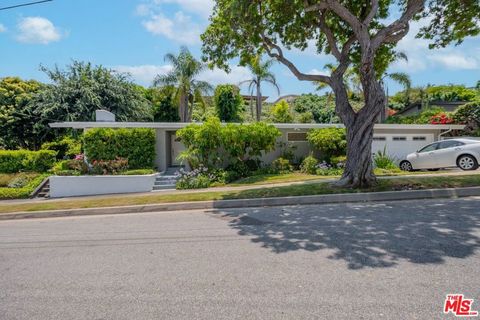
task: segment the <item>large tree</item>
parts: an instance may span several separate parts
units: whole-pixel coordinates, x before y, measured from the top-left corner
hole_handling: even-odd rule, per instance
[[[228,60],[240,56],[241,62],[263,52],[287,66],[299,80],[322,82],[330,86],[335,95],[336,111],[347,129],[348,158],[343,176],[339,184],[347,186],[360,187],[371,186],[376,180],[372,170],[371,147],[374,123],[385,104],[386,99],[381,79],[390,62],[395,58],[395,46],[408,32],[411,21],[422,17],[427,19],[428,25],[420,30],[419,36],[430,40],[432,47],[442,47],[452,43],[460,43],[464,37],[480,33],[480,2],[475,0],[294,0],[286,2],[278,0],[217,0],[211,19],[211,24],[202,36],[205,58],[224,68],[228,68]],[[303,73],[287,56],[284,51],[291,48],[304,49],[311,43],[315,45],[318,53],[331,54],[336,60],[336,69],[329,75]],[[345,72],[351,64],[357,69],[361,82],[364,106],[358,111],[354,110],[349,101],[344,79]]]
[[[39,116],[35,114],[35,108],[31,105],[32,98],[45,86],[34,80],[25,81],[17,77],[7,77],[0,80],[0,147],[7,149],[16,149],[20,148],[35,149],[41,145],[48,130],[46,126],[38,126]]]
[[[74,61],[64,69],[56,67],[52,69],[41,67],[49,78],[51,83],[36,95],[32,101],[35,111],[44,122],[63,121],[94,121],[95,110],[102,109],[115,113],[117,119],[121,121],[130,121],[151,120],[150,104],[146,99],[141,89],[131,81],[128,74],[119,73],[100,66],[95,66],[90,63]]]
[[[172,70],[166,74],[157,76],[154,81],[154,86],[173,86],[176,88],[179,101],[179,117],[182,122],[190,122],[192,118],[193,106],[197,95],[211,92],[213,88],[209,83],[196,79],[206,68],[206,64],[199,61],[191,54],[187,47],[181,47],[179,55],[175,55],[171,53],[166,54],[164,59],[171,64]]]

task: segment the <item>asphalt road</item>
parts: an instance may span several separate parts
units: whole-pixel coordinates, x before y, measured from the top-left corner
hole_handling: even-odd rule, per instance
[[[0,319],[326,319],[449,319],[454,317],[442,315],[443,302],[447,293],[462,293],[468,298],[475,298],[473,308],[480,311],[480,199],[471,198],[458,200],[437,200],[364,204],[352,204],[183,212],[65,218],[0,222]]]

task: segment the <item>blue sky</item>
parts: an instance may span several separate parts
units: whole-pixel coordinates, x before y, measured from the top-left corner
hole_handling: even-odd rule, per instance
[[[4,11],[0,11],[0,77],[17,76],[45,81],[45,77],[39,70],[40,64],[50,67],[55,65],[64,66],[73,59],[87,61],[131,74],[135,82],[148,86],[156,74],[165,72],[169,69],[162,57],[168,52],[177,52],[180,45],[187,45],[192,52],[200,58],[200,35],[208,23],[208,17],[213,5],[213,0],[55,0],[49,3]],[[473,86],[480,77],[480,37],[467,39],[462,45],[434,51],[428,49],[427,42],[415,38],[415,33],[425,21],[412,25],[410,34],[399,44],[399,48],[408,55],[410,61],[397,63],[391,67],[391,71],[409,72],[415,85],[458,83]],[[314,92],[314,85],[298,81],[283,65],[275,65],[274,70],[280,85],[281,95]],[[314,47],[303,52],[293,51],[287,54],[306,73],[322,72],[324,64],[331,61],[328,57],[316,55]],[[237,83],[250,77],[246,68],[238,67],[232,60],[232,71],[229,75],[220,70],[208,71],[200,77],[215,84],[227,82]],[[28,0],[1,0],[0,7],[22,3]],[[265,86],[264,94],[274,98],[278,95],[273,88]],[[400,88],[391,82],[389,86],[391,93]]]

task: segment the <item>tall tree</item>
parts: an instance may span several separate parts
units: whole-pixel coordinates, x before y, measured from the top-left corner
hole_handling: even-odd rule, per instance
[[[215,90],[214,99],[215,106],[216,112],[218,116],[221,121],[230,122],[239,122],[243,120],[240,114],[244,109],[244,101],[237,86],[229,84],[225,84],[223,85],[218,85]]]
[[[190,122],[192,118],[193,105],[196,93],[210,93],[213,89],[212,87],[208,82],[197,80],[198,75],[206,69],[207,65],[195,59],[195,58],[190,52],[187,47],[181,47],[178,57],[171,53],[166,54],[164,58],[166,62],[170,63],[172,67],[171,71],[164,75],[157,75],[154,81],[154,86],[172,86],[176,87],[179,101],[179,117],[182,122]]]
[[[7,149],[16,149],[20,148],[31,149],[36,149],[41,145],[48,129],[46,126],[38,126],[39,116],[34,113],[35,109],[31,103],[33,97],[45,86],[34,80],[25,81],[17,77],[7,77],[0,80],[0,147]]]
[[[428,18],[429,24],[420,30],[419,36],[432,40],[432,47],[442,47],[452,43],[460,43],[467,35],[477,35],[480,31],[480,1],[438,0],[407,0],[403,1],[389,0],[294,0],[288,2],[275,0],[256,0],[252,1],[234,0],[216,0],[216,5],[213,12],[210,25],[202,36],[204,57],[221,67],[228,68],[227,60],[240,56],[242,61],[263,52],[283,63],[299,80],[322,82],[330,86],[335,94],[336,111],[347,129],[348,159],[339,186],[367,187],[375,183],[371,154],[374,123],[385,104],[386,99],[384,90],[381,84],[381,77],[395,56],[395,45],[409,32],[410,21],[423,17]],[[313,41],[318,53],[331,54],[336,60],[336,69],[329,75],[304,73],[285,55],[285,49],[296,48],[303,50]],[[360,76],[364,106],[358,111],[353,108],[349,100],[344,80],[345,73],[352,64]]]
[[[261,55],[257,55],[250,60],[247,65],[253,75],[252,79],[243,81],[239,84],[249,83],[248,84],[249,91],[253,101],[253,92],[257,93],[256,94],[255,103],[256,101],[256,117],[257,121],[261,121],[262,107],[262,96],[261,85],[263,81],[270,84],[276,88],[279,95],[280,91],[275,76],[270,70],[275,60],[270,59],[263,62],[261,59]]]
[[[32,102],[35,106],[36,112],[46,123],[54,121],[94,121],[95,110],[101,109],[109,111],[115,114],[117,119],[121,121],[128,121],[151,120],[151,114],[150,105],[141,89],[131,81],[128,74],[119,73],[101,66],[95,66],[90,63],[74,61],[64,69],[56,67],[52,69],[41,67],[51,81],[35,98]]]

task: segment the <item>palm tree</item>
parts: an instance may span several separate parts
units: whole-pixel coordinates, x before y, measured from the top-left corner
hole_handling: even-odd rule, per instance
[[[261,83],[264,82],[269,83],[277,89],[278,94],[280,94],[280,90],[274,75],[270,70],[271,67],[275,61],[273,60],[268,60],[262,63],[261,56],[257,56],[247,65],[253,75],[253,79],[242,81],[240,85],[248,83],[248,87],[252,102],[254,94],[253,93],[255,89],[256,93],[256,120],[260,122],[262,110],[262,102]],[[253,108],[251,108],[252,114],[253,118]]]
[[[190,122],[192,117],[193,104],[195,100],[195,96],[212,92],[213,88],[210,84],[204,81],[200,81],[195,79],[199,74],[205,70],[207,65],[195,59],[188,49],[187,47],[182,46],[177,57],[171,53],[166,54],[164,59],[172,65],[172,70],[164,75],[157,75],[154,81],[154,86],[163,86],[170,85],[176,87],[176,96],[179,100],[179,115],[181,122]]]

